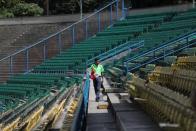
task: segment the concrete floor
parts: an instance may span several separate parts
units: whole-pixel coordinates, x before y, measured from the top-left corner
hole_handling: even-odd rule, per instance
[[[136,104],[132,102],[129,98],[129,97],[120,99],[119,95],[124,95],[127,93],[107,93],[107,98],[105,95],[103,99],[108,101],[106,102],[95,102],[95,94],[92,81],[91,82],[89,98],[89,103],[87,121],[87,127],[86,131],[160,131],[160,129],[157,124],[153,122],[152,118],[147,114]],[[107,109],[97,109],[98,104],[109,104],[109,108]],[[107,88],[111,88],[106,79],[104,79],[104,87]]]
[[[131,101],[127,101],[126,99],[122,100],[123,99],[119,99],[119,93],[108,93],[108,95],[110,103],[111,104],[113,109],[113,113],[116,118],[116,124],[120,127],[120,131],[160,131],[159,127],[153,121],[151,117],[147,114],[136,104]]]
[[[100,104],[108,104],[108,102],[103,102],[104,101],[98,102],[96,102],[95,99],[95,94],[92,80],[90,83],[89,100],[88,114],[87,119],[87,127],[86,131],[118,131],[116,125],[115,120],[112,113],[110,109],[97,109],[97,106]],[[102,98],[106,101],[107,99],[107,97],[105,96]],[[107,86],[107,84],[108,83],[104,82],[104,86]]]

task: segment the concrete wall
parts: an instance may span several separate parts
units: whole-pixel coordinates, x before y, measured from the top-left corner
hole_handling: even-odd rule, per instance
[[[139,9],[133,9],[129,8],[128,15],[138,15],[142,14],[155,13],[168,12],[181,11],[185,11],[192,8],[194,6],[191,4],[183,4],[181,5],[172,6],[156,7],[151,8]]]
[[[80,18],[80,14],[70,14],[66,15],[62,15],[54,16],[49,16],[33,17],[26,17],[14,18],[4,19],[0,19],[0,26],[7,25],[13,25],[30,24],[46,24],[59,23],[63,23],[61,22],[66,23],[64,22],[68,23],[72,23],[78,21]],[[84,16],[88,15],[90,14],[84,14]]]

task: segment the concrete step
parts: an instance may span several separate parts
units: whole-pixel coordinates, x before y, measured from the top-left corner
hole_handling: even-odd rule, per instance
[[[97,108],[98,109],[108,109],[109,107],[109,106],[108,102],[102,101],[104,102],[99,102]]]
[[[95,101],[95,96],[94,89],[92,81],[90,83],[89,99],[88,110],[87,120],[86,131],[119,131],[118,126],[117,128],[116,123],[112,113],[111,112],[111,108],[110,110],[107,96],[101,94],[102,100],[98,102]],[[104,84],[105,86],[105,83]]]
[[[115,123],[115,121],[112,115],[112,113],[96,113],[92,114],[88,114],[87,127],[86,131],[118,131],[117,127]]]
[[[125,99],[125,100],[130,98],[129,93],[119,93],[119,99]]]
[[[107,87],[106,89],[105,87],[105,92],[108,93],[123,93],[128,92],[124,90],[126,89],[121,88]]]
[[[128,94],[112,93],[107,93],[108,97],[109,104],[110,104],[113,115],[115,118],[116,124],[119,128],[119,131],[160,131],[160,129],[156,123],[154,123],[150,116],[149,116],[136,104],[129,100],[129,98],[125,98],[128,97],[126,95]],[[120,99],[120,98],[125,95],[126,97],[123,97],[123,99]]]

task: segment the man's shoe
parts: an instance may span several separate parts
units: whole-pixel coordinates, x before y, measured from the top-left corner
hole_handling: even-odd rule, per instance
[[[96,102],[99,102],[99,98],[96,98]]]

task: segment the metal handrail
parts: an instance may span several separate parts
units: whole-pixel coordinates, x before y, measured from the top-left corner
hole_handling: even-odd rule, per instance
[[[106,56],[100,59],[102,60],[107,59],[109,57],[114,56],[118,54],[123,52],[132,48],[139,48],[143,46],[144,46],[144,40],[137,42],[131,45],[128,45],[119,49],[120,48],[116,48],[114,51],[114,55],[113,53],[106,54]],[[107,52],[109,52],[113,51],[111,50],[109,51]]]
[[[106,55],[109,55],[114,52],[117,51],[118,54],[118,52],[122,52],[122,51],[130,48],[136,46],[134,45],[138,45],[144,43],[144,40],[140,41],[139,42],[137,41],[128,41],[123,44],[120,45],[108,51],[101,54],[90,59],[89,59],[87,63],[95,59],[96,58],[101,58]]]
[[[129,62],[135,60],[139,57],[141,57],[147,54],[152,53],[156,51],[167,47],[175,43],[183,40],[195,35],[196,34],[196,30],[195,30],[191,32],[181,36],[173,39],[167,42],[164,42],[161,46],[157,47],[154,48],[156,49],[153,49],[149,51],[149,50],[145,52],[143,52],[139,54],[138,55],[128,59],[123,62]]]
[[[124,65],[126,66],[126,72],[128,72],[134,70],[141,67],[154,61],[158,60],[162,58],[164,58],[169,55],[171,54],[179,51],[189,47],[192,45],[196,44],[195,42],[191,43],[189,42],[189,38],[196,35],[196,32],[194,31],[191,33],[189,33],[179,37],[175,38],[175,40],[174,41],[164,42],[168,44],[160,46],[158,48],[148,51],[141,53],[138,55],[129,59],[128,61],[124,61]],[[164,51],[162,55],[158,56],[155,57],[155,56],[151,59],[143,63],[139,63],[134,66],[130,67],[128,67],[128,62],[133,61],[139,58],[140,57],[141,57],[154,53],[159,50],[163,50]],[[168,47],[175,43],[180,41],[180,42],[184,40],[186,40],[186,43],[182,43],[186,45],[184,46],[174,50],[169,51],[171,52],[166,52],[167,47]],[[131,67],[131,70],[130,69]]]
[[[163,54],[165,55],[159,56],[151,60],[139,65],[134,66],[136,67],[131,68],[131,70],[129,70],[129,67],[127,67],[127,71],[131,71],[141,67],[152,62],[160,59],[170,55],[174,53],[182,50],[187,48],[188,47],[189,47],[196,44],[196,42],[191,43],[190,45],[186,45],[180,48],[175,50],[172,50],[168,53]]]

